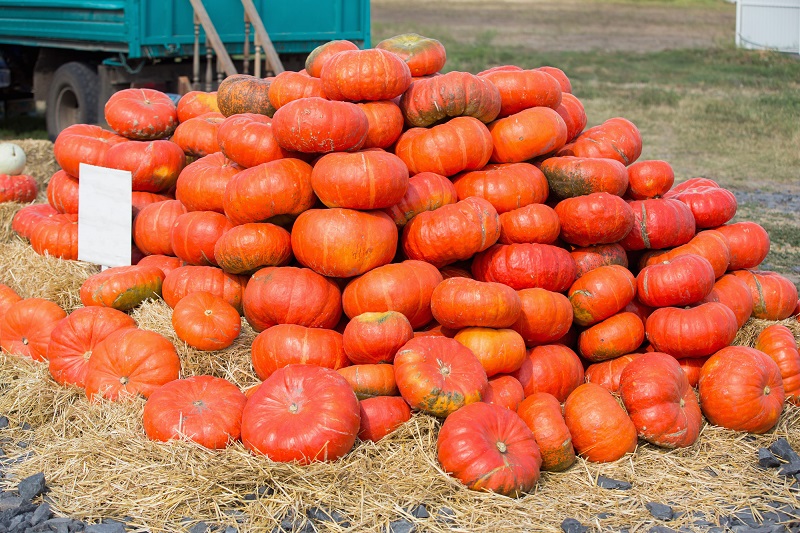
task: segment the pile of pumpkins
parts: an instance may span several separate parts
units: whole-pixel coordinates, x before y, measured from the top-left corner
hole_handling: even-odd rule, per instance
[[[586,130],[587,114],[559,68],[502,66],[479,73],[441,72],[447,54],[439,41],[406,33],[362,51],[346,40],[323,44],[308,56],[305,70],[263,79],[241,74],[225,79],[216,92],[189,92],[175,106],[167,95],[150,89],[127,89],[112,95],[104,110],[112,132],[93,125],[72,125],[58,136],[53,151],[61,169],[48,183],[48,204],[25,206],[12,225],[39,253],[75,260],[80,162],[132,172],[134,266],[110,268],[89,278],[80,290],[84,307],[68,315],[52,302],[6,294],[0,313],[0,340],[5,351],[47,361],[56,382],[84,387],[89,399],[145,395],[144,428],[151,439],[189,438],[214,449],[240,438],[248,449],[277,461],[334,460],[350,452],[356,440],[379,440],[420,411],[442,419],[437,454],[443,468],[471,488],[516,496],[534,488],[541,470],[565,470],[578,454],[591,461],[614,461],[635,449],[639,438],[666,448],[692,446],[704,421],[741,431],[763,433],[775,425],[786,401],[800,402],[800,356],[790,329],[776,324],[762,333],[755,348],[729,346],[749,317],[780,320],[799,313],[795,284],[779,274],[755,270],[770,250],[768,233],[755,222],[730,223],[738,207],[733,194],[710,179],[694,178],[674,186],[674,171],[666,161],[639,161],[643,140],[634,123],[618,117]],[[139,329],[125,312],[155,296],[172,307],[176,336],[199,350],[224,350],[240,335],[242,314],[258,335],[252,345],[252,366],[261,383],[246,391],[211,375],[180,379],[181,363],[174,346],[160,334]]]

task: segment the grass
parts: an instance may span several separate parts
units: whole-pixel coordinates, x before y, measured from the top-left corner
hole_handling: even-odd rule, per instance
[[[0,120],[0,140],[23,139],[48,139],[44,117],[22,115],[9,117]]]

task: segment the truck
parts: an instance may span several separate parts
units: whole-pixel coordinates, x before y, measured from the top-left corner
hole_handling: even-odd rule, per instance
[[[0,99],[33,98],[39,108],[44,105],[48,135],[53,138],[65,127],[78,123],[102,123],[104,103],[116,91],[130,87],[147,87],[178,95],[191,90],[213,90],[228,74],[243,73],[259,76],[277,74],[286,68],[301,69],[306,54],[329,40],[347,39],[364,48],[370,46],[370,9],[369,0],[157,0],[0,0]]]

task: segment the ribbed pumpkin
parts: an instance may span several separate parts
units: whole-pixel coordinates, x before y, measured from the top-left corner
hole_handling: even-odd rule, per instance
[[[593,362],[598,362],[616,358],[625,354],[630,353],[639,348],[644,340],[645,332],[644,324],[639,316],[630,312],[621,312],[594,325],[579,334],[579,352],[586,359]]]
[[[781,275],[773,272],[763,271],[737,270],[732,274],[744,281],[749,287],[753,300],[753,309],[752,316],[759,319],[774,320],[782,320],[791,316],[797,304],[798,295],[796,287],[793,282]]]
[[[126,138],[104,129],[99,126],[86,124],[73,124],[60,132],[55,141],[53,148],[53,154],[59,166],[68,174],[79,179],[79,169],[80,163],[102,166],[106,151],[111,147],[117,144],[127,142]]]
[[[79,187],[77,178],[71,176],[61,169],[51,177],[46,190],[49,204],[60,213],[78,214],[78,191]]]
[[[482,401],[489,404],[501,406],[511,410],[515,411],[524,398],[524,390],[518,380],[512,376],[505,374],[499,374],[489,378],[487,387],[482,394]]]
[[[496,245],[477,255],[473,261],[472,272],[476,279],[483,281],[498,282],[509,286],[517,290],[537,287],[556,292],[564,292],[575,281],[575,263],[567,251],[552,245],[519,243],[507,245]]]
[[[497,87],[487,80],[467,72],[454,71],[443,75],[415,80],[402,95],[399,104],[407,125],[414,127],[428,127],[450,117],[467,116],[473,117],[485,123],[489,123],[497,117],[501,110],[501,97]]]
[[[233,228],[233,224],[225,215],[211,211],[193,211],[181,215],[176,218],[170,232],[171,243],[174,254],[189,264],[201,266],[218,266],[214,255],[214,248],[218,239],[227,231]]]
[[[175,103],[164,93],[156,90],[144,88],[130,88],[117,91],[105,102],[104,111],[105,120],[114,131],[127,138],[140,140],[163,139],[169,137],[178,125],[177,109]]]
[[[538,392],[546,392],[556,397],[560,403],[565,401],[572,391],[584,381],[584,374],[583,365],[576,353],[566,346],[558,344],[536,346],[528,350],[526,359],[518,370],[512,373],[522,384],[526,397]]]
[[[241,313],[242,301],[245,284],[245,277],[227,273],[218,268],[209,266],[195,266],[187,265],[176,268],[165,276],[162,286],[162,296],[166,304],[172,308],[185,296],[193,292],[203,291],[208,292],[220,297],[229,303]]]
[[[319,77],[324,63],[334,55],[340,52],[348,50],[358,50],[358,46],[350,41],[346,40],[332,40],[318,46],[310,52],[305,61],[305,68],[308,74],[313,77]]]
[[[11,226],[14,232],[26,239],[30,239],[33,230],[43,221],[61,213],[48,204],[30,204],[19,209],[13,216]]]
[[[628,166],[627,170],[629,182],[627,196],[635,200],[641,200],[662,197],[669,191],[674,182],[674,172],[671,166],[668,162],[660,160],[645,160],[643,161],[638,161]]]
[[[433,211],[426,211],[417,215],[403,228],[402,241],[403,250],[410,259],[422,260],[439,267],[461,260],[468,259],[477,253],[487,249],[497,241],[500,232],[499,217],[493,206],[483,198],[471,197],[451,205],[445,205]]]
[[[314,365],[335,370],[348,366],[349,362],[344,352],[342,334],[329,329],[307,327],[295,324],[277,324],[266,329],[257,335],[252,345],[251,353],[253,368],[259,378],[265,380],[279,369],[294,364]]]
[[[409,406],[401,397],[379,396],[364,399],[359,402],[360,412],[360,426],[358,436],[360,440],[377,442],[394,431],[411,418],[411,412]]]
[[[508,163],[524,161],[559,150],[565,145],[567,138],[567,128],[565,122],[557,112],[547,107],[533,107],[495,121],[490,124],[489,128],[493,143],[491,161],[501,163]]]
[[[277,75],[271,82],[268,92],[270,102],[276,110],[289,102],[303,98],[314,97],[318,97],[325,98],[321,80],[302,73],[290,71],[284,71]]]
[[[576,281],[569,289],[568,296],[573,308],[575,323],[582,326],[588,326],[599,322],[616,314],[632,301],[636,294],[636,280],[629,270],[619,265],[607,265],[592,270]]]
[[[796,405],[800,405],[800,355],[794,335],[785,325],[775,324],[766,328],[758,335],[754,348],[763,352],[773,359],[780,369],[786,400]]]
[[[567,155],[580,157],[601,158],[608,158],[615,159],[625,165],[630,165],[638,159],[642,150],[642,137],[637,127],[627,119],[618,117],[609,119],[600,125],[587,129],[558,155]]]
[[[680,184],[664,195],[665,198],[673,198],[686,204],[693,213],[697,228],[712,228],[726,223],[732,219],[736,213],[737,207],[737,200],[732,192],[719,186],[714,181],[701,178],[694,178]]]
[[[585,371],[585,378],[587,382],[598,384],[613,393],[617,393],[619,388],[621,375],[625,367],[633,360],[642,355],[639,353],[631,353],[612,359],[592,364],[587,367]]]
[[[388,38],[378,43],[375,47],[389,51],[397,55],[408,65],[411,75],[417,77],[436,73],[444,66],[446,58],[446,52],[444,47],[438,40],[422,36],[415,33],[405,33]]]
[[[388,215],[380,211],[363,212],[351,209],[334,208],[330,209],[311,209],[301,214],[294,223],[291,233],[292,250],[298,262],[325,276],[347,278],[357,276],[377,267],[390,263],[394,257],[397,249],[398,232],[395,225]]]
[[[81,302],[86,306],[103,306],[125,311],[132,309],[148,298],[157,298],[161,296],[162,286],[165,276],[163,272],[156,267],[135,265],[131,266],[112,267],[91,276],[81,285],[80,292]]]
[[[533,433],[542,457],[542,470],[560,472],[568,469],[574,463],[576,458],[572,443],[572,438],[564,420],[560,402],[553,396],[547,393],[539,392],[531,395],[521,402],[517,409],[517,413]]]
[[[385,50],[375,48],[363,50],[345,50],[329,58],[322,66],[320,73],[324,95],[333,100],[364,101],[390,100],[403,94],[411,83],[411,74],[409,68],[401,58],[394,54]]]
[[[519,369],[526,357],[526,351],[525,344],[521,336],[515,331],[511,329],[497,329],[485,327],[468,327],[460,330],[453,338],[471,350],[479,360],[488,377],[514,372]]]
[[[340,290],[334,282],[307,268],[287,267],[266,267],[256,272],[250,279],[244,292],[243,304],[244,314],[253,329],[259,332],[277,324],[296,324],[308,327],[333,328],[339,321],[342,310]]]
[[[720,226],[714,229],[724,235],[727,239],[730,251],[730,260],[728,268],[730,271],[755,268],[766,258],[770,248],[770,237],[764,228],[755,222],[739,222],[732,224]]]
[[[577,278],[581,277],[590,271],[602,266],[618,265],[628,268],[628,259],[625,250],[617,243],[607,244],[573,248],[570,254],[575,261],[577,269]]]
[[[785,397],[780,368],[769,356],[756,349],[740,346],[732,346],[723,349],[712,355],[702,368],[698,386],[701,409],[710,423],[730,429],[760,434],[767,432],[775,426],[783,409]]]
[[[245,74],[235,74],[226,78],[220,84],[217,91],[217,101],[220,112],[227,117],[237,114],[252,113],[271,116],[276,112],[269,100],[269,87],[273,78],[260,78]]]
[[[642,355],[626,366],[621,375],[619,392],[630,418],[634,424],[640,437],[653,444],[668,448],[690,447],[697,440],[702,423],[702,414],[695,394],[678,362],[670,355],[656,352]]]
[[[501,101],[501,106],[498,118],[506,117],[528,108],[535,107],[548,107],[556,110],[562,101],[562,90],[557,80],[545,72],[534,70],[495,70],[482,73],[481,77],[491,82],[499,90]]]
[[[202,157],[221,151],[218,140],[218,131],[221,124],[227,118],[219,112],[213,112],[192,118],[183,123],[179,124],[170,140],[179,146],[188,157]]]
[[[46,360],[48,346],[50,342],[52,332],[61,320],[67,316],[65,311],[57,304],[43,298],[27,298],[12,303],[4,312],[0,321],[0,347],[4,351],[18,356],[29,357],[37,361],[42,361]]]
[[[521,301],[521,314],[511,328],[519,333],[528,346],[552,343],[566,334],[572,324],[573,318],[572,306],[569,300],[562,294],[539,288],[530,288],[517,291]]]
[[[548,198],[548,190],[547,181],[541,171],[529,163],[514,163],[510,164],[491,164],[480,170],[472,171],[459,174],[452,179],[460,201],[472,196],[484,198],[491,203],[499,214],[514,210],[530,204],[541,204]]]
[[[747,282],[737,276],[730,274],[726,274],[716,281],[712,290],[703,300],[703,302],[719,302],[730,308],[735,313],[738,328],[740,328],[746,323],[753,313],[754,299]]]
[[[655,310],[648,318],[646,324],[646,336],[656,350],[667,353],[677,358],[692,357],[704,357],[712,354],[729,345],[735,337],[738,328],[735,315],[727,306],[716,302],[708,302],[692,308],[685,309],[668,307]]]
[[[431,172],[422,172],[408,179],[408,186],[404,195],[397,203],[384,210],[398,226],[404,226],[417,215],[425,211],[433,211],[444,205],[453,204],[458,201],[457,192],[451,180],[439,174]]]
[[[202,115],[211,112],[219,112],[219,108],[217,102],[217,92],[191,91],[181,96],[177,104],[177,113],[179,121],[182,123],[194,117]]]
[[[175,306],[171,321],[177,337],[198,350],[211,351],[221,350],[232,345],[235,340],[239,335],[241,328],[241,321],[238,311],[223,299],[210,293],[201,291],[192,293],[181,299]]]
[[[382,150],[373,149],[354,153],[331,153],[323,156],[315,162],[311,176],[311,185],[317,197],[328,207],[366,210],[387,208],[396,204],[402,200],[408,188],[408,169],[400,158]]]
[[[354,364],[362,364],[391,363],[398,349],[413,337],[413,330],[409,321],[403,314],[396,311],[387,311],[385,312],[371,312],[363,313],[352,318],[344,329],[343,336],[344,349],[349,360]]]
[[[549,206],[542,204],[529,204],[529,205],[500,214],[500,236],[498,240],[500,244],[528,243],[549,244],[555,243],[560,233],[560,221],[555,211]]]
[[[332,101],[317,97],[312,97],[290,102],[274,113],[272,124],[272,132],[279,146],[286,150],[307,153],[326,153],[336,151],[346,151],[358,149],[364,144],[369,128],[369,123],[363,110],[353,103]]]
[[[634,221],[632,229],[619,243],[627,250],[662,249],[683,245],[687,243],[695,236],[695,221],[691,211],[686,204],[674,199],[649,199],[629,202],[634,215]]]
[[[395,154],[404,161],[412,175],[424,172],[432,172],[446,176],[451,176],[463,171],[478,170],[487,164],[492,153],[492,137],[486,126],[480,121],[472,117],[457,117],[445,123],[428,128],[412,128],[404,132],[399,138],[395,147]]]
[[[566,242],[584,247],[593,245],[613,243],[622,240],[635,226],[635,216],[630,206],[618,196],[601,192],[564,199],[555,206],[555,211],[559,218],[561,227],[560,237]]]
[[[176,184],[175,197],[185,206],[187,211],[212,211],[224,213],[223,201],[227,184],[243,169],[221,153],[215,153],[200,158],[186,166],[181,172]]]
[[[562,198],[569,198],[596,193],[604,192],[621,197],[626,191],[629,183],[627,170],[623,164],[616,160],[603,158],[584,158],[568,157],[554,157],[546,159],[541,165],[541,169],[547,179],[551,192],[556,196]]]
[[[567,127],[567,142],[570,143],[583,131],[587,123],[587,117],[584,106],[578,98],[571,94],[563,91],[562,86],[562,100],[560,105],[556,108],[556,112],[562,117]]]
[[[132,215],[134,219],[143,208],[151,204],[175,199],[173,195],[140,191],[134,191],[131,193]]]
[[[730,251],[726,237],[720,232],[713,230],[700,231],[686,244],[669,250],[646,253],[640,262],[641,267],[652,265],[664,261],[669,261],[681,255],[692,254],[698,255],[708,260],[713,268],[715,278],[719,278],[725,274],[730,261]]]
[[[164,273],[165,277],[174,270],[185,265],[183,261],[176,257],[161,255],[149,255],[140,259],[137,265],[146,266],[153,266],[160,269]]]
[[[715,282],[715,274],[711,263],[703,257],[693,254],[685,254],[643,268],[637,278],[637,298],[646,305],[652,307],[683,306],[699,302],[711,292]]]
[[[11,305],[23,299],[10,287],[4,284],[0,283],[0,324],[2,321],[3,315]]]
[[[175,255],[172,244],[171,235],[172,228],[179,217],[188,212],[179,200],[167,200],[148,205],[139,211],[133,223],[133,240],[137,247],[146,255]]]
[[[347,366],[336,371],[345,378],[351,386],[359,400],[380,396],[399,396],[395,377],[393,364],[363,364]]]
[[[350,282],[345,288],[342,295],[342,302],[345,314],[351,318],[366,312],[383,312],[393,310],[404,314],[415,330],[430,322],[433,317],[431,310],[431,297],[434,290],[442,280],[442,275],[436,267],[424,261],[408,260],[401,263],[385,265],[372,270]]]
[[[499,283],[483,282],[465,278],[456,277],[447,279],[438,284],[431,295],[431,309],[434,317],[442,326],[454,329],[459,329],[471,326],[495,328],[506,328],[514,324],[519,317],[521,309],[521,302],[518,294],[512,288]]]
[[[278,215],[296,216],[312,207],[316,201],[311,184],[312,169],[310,165],[298,159],[287,158],[265,163],[238,173],[227,184],[223,201],[224,213],[236,225],[253,222],[267,222],[271,218]]]
[[[266,223],[249,223],[234,227],[221,235],[214,246],[214,255],[216,263],[225,271],[235,274],[242,274],[251,273],[260,268],[268,266],[282,266],[288,263],[292,257],[291,238],[289,232],[278,226]]]
[[[280,147],[275,139],[272,127],[272,121],[268,116],[251,113],[243,113],[230,116],[220,125],[217,134],[218,143],[224,156],[244,168],[248,168],[279,159],[289,157],[291,153]]]
[[[374,148],[379,148],[386,149],[392,146],[402,133],[404,124],[404,118],[402,112],[397,104],[392,100],[357,103],[358,107],[365,113],[369,124],[367,136],[363,145],[363,149]]]
[[[48,218],[41,218],[31,231],[30,236],[31,245],[34,251],[41,255],[47,255],[67,260],[78,260],[78,216],[73,214],[56,214]]]

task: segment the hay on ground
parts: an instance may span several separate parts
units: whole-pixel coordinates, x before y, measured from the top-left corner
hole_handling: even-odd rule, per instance
[[[4,202],[0,204],[0,243],[7,243],[17,238],[17,234],[12,229],[12,225],[13,219],[17,212],[28,204],[25,204],[13,202]]]

